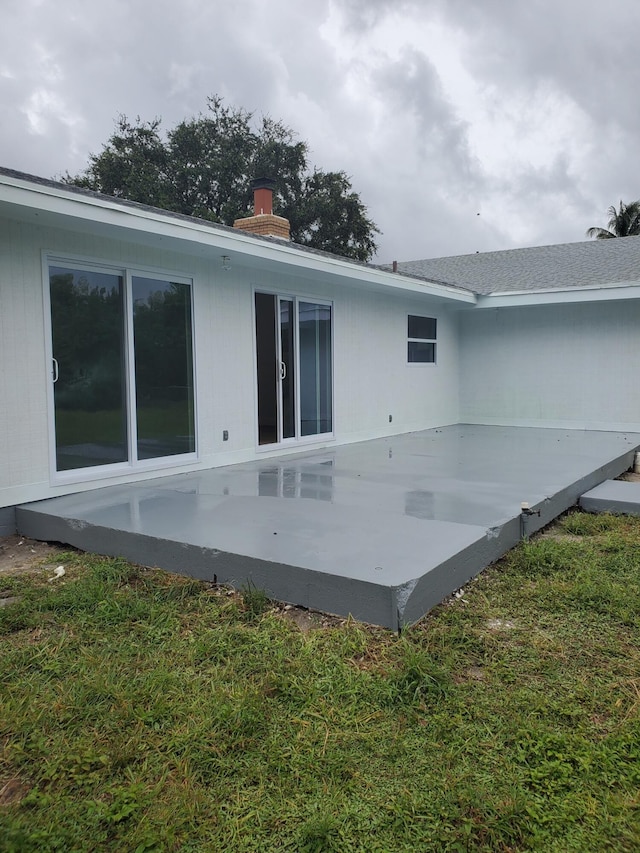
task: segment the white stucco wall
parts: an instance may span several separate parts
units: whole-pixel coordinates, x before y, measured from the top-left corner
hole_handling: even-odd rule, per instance
[[[428,298],[384,295],[272,272],[257,274],[234,263],[228,272],[209,260],[69,231],[0,219],[0,507],[92,487],[156,476],[158,472],[130,473],[83,483],[59,485],[52,480],[50,462],[50,414],[47,402],[47,387],[51,380],[51,368],[46,355],[47,328],[43,305],[42,251],[47,250],[70,260],[80,259],[191,276],[194,283],[194,316],[199,462],[172,469],[178,471],[244,461],[266,453],[257,449],[253,309],[254,287],[333,302],[334,342],[334,442],[343,443],[453,423],[459,420],[457,316]],[[438,317],[438,365],[407,365],[407,318],[408,312]],[[230,440],[222,442],[223,430],[228,430]]]
[[[460,369],[461,421],[471,423],[640,431],[640,300],[484,309],[460,313]]]

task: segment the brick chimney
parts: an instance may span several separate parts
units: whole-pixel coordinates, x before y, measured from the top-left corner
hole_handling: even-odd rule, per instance
[[[275,186],[275,181],[268,178],[259,178],[251,182],[251,186],[254,194],[254,216],[235,220],[232,227],[262,236],[269,236],[286,240],[290,240],[290,225],[287,219],[273,214],[273,190]]]

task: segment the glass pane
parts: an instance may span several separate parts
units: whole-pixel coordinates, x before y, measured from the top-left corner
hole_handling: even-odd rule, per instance
[[[260,445],[276,443],[278,439],[277,430],[277,375],[276,370],[277,358],[276,335],[276,296],[269,294],[255,293],[257,381],[258,401],[258,439]]]
[[[133,276],[132,286],[136,397],[137,451],[140,460],[195,452],[194,388],[193,383],[191,297],[191,285]]]
[[[60,471],[124,462],[128,458],[125,395],[123,280],[120,275],[53,267],[49,269],[53,354],[57,362],[58,378],[54,385],[55,433],[56,440],[56,468]]]
[[[437,336],[436,333],[436,319],[432,318],[410,315],[408,317],[408,338],[417,338],[435,340]]]
[[[280,372],[285,374],[281,380],[282,398],[282,439],[290,438],[295,436],[295,395],[294,322],[294,303],[290,300],[280,300],[280,324],[281,346],[281,360],[284,366]]]
[[[299,302],[300,415],[301,419],[301,435],[312,435],[332,432],[332,388],[331,315],[331,306],[305,302]]]
[[[429,363],[435,363],[435,349],[436,345],[433,343],[418,341],[408,341],[408,362]]]

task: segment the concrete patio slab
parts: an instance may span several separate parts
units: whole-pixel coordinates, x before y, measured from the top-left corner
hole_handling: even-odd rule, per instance
[[[18,530],[31,538],[59,541],[87,550],[128,559],[221,583],[254,584],[275,599],[396,628],[412,623],[526,536],[548,523],[593,486],[630,468],[640,434],[467,425],[454,426],[180,475],[170,475],[126,486],[112,486],[25,505],[16,510]],[[528,502],[534,514],[521,516],[521,503]]]
[[[579,504],[584,510],[595,513],[601,513],[606,512],[616,514],[623,514],[640,516],[640,483],[616,480],[607,480],[589,491],[580,497]]]

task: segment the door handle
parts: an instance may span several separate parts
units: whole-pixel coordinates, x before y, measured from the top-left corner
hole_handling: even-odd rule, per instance
[[[58,362],[56,358],[52,358],[53,368],[52,374],[53,376],[53,382],[54,384],[58,381],[59,377],[59,367]]]
[[[283,380],[285,379],[287,374],[286,363],[282,361],[280,361],[280,379]]]

